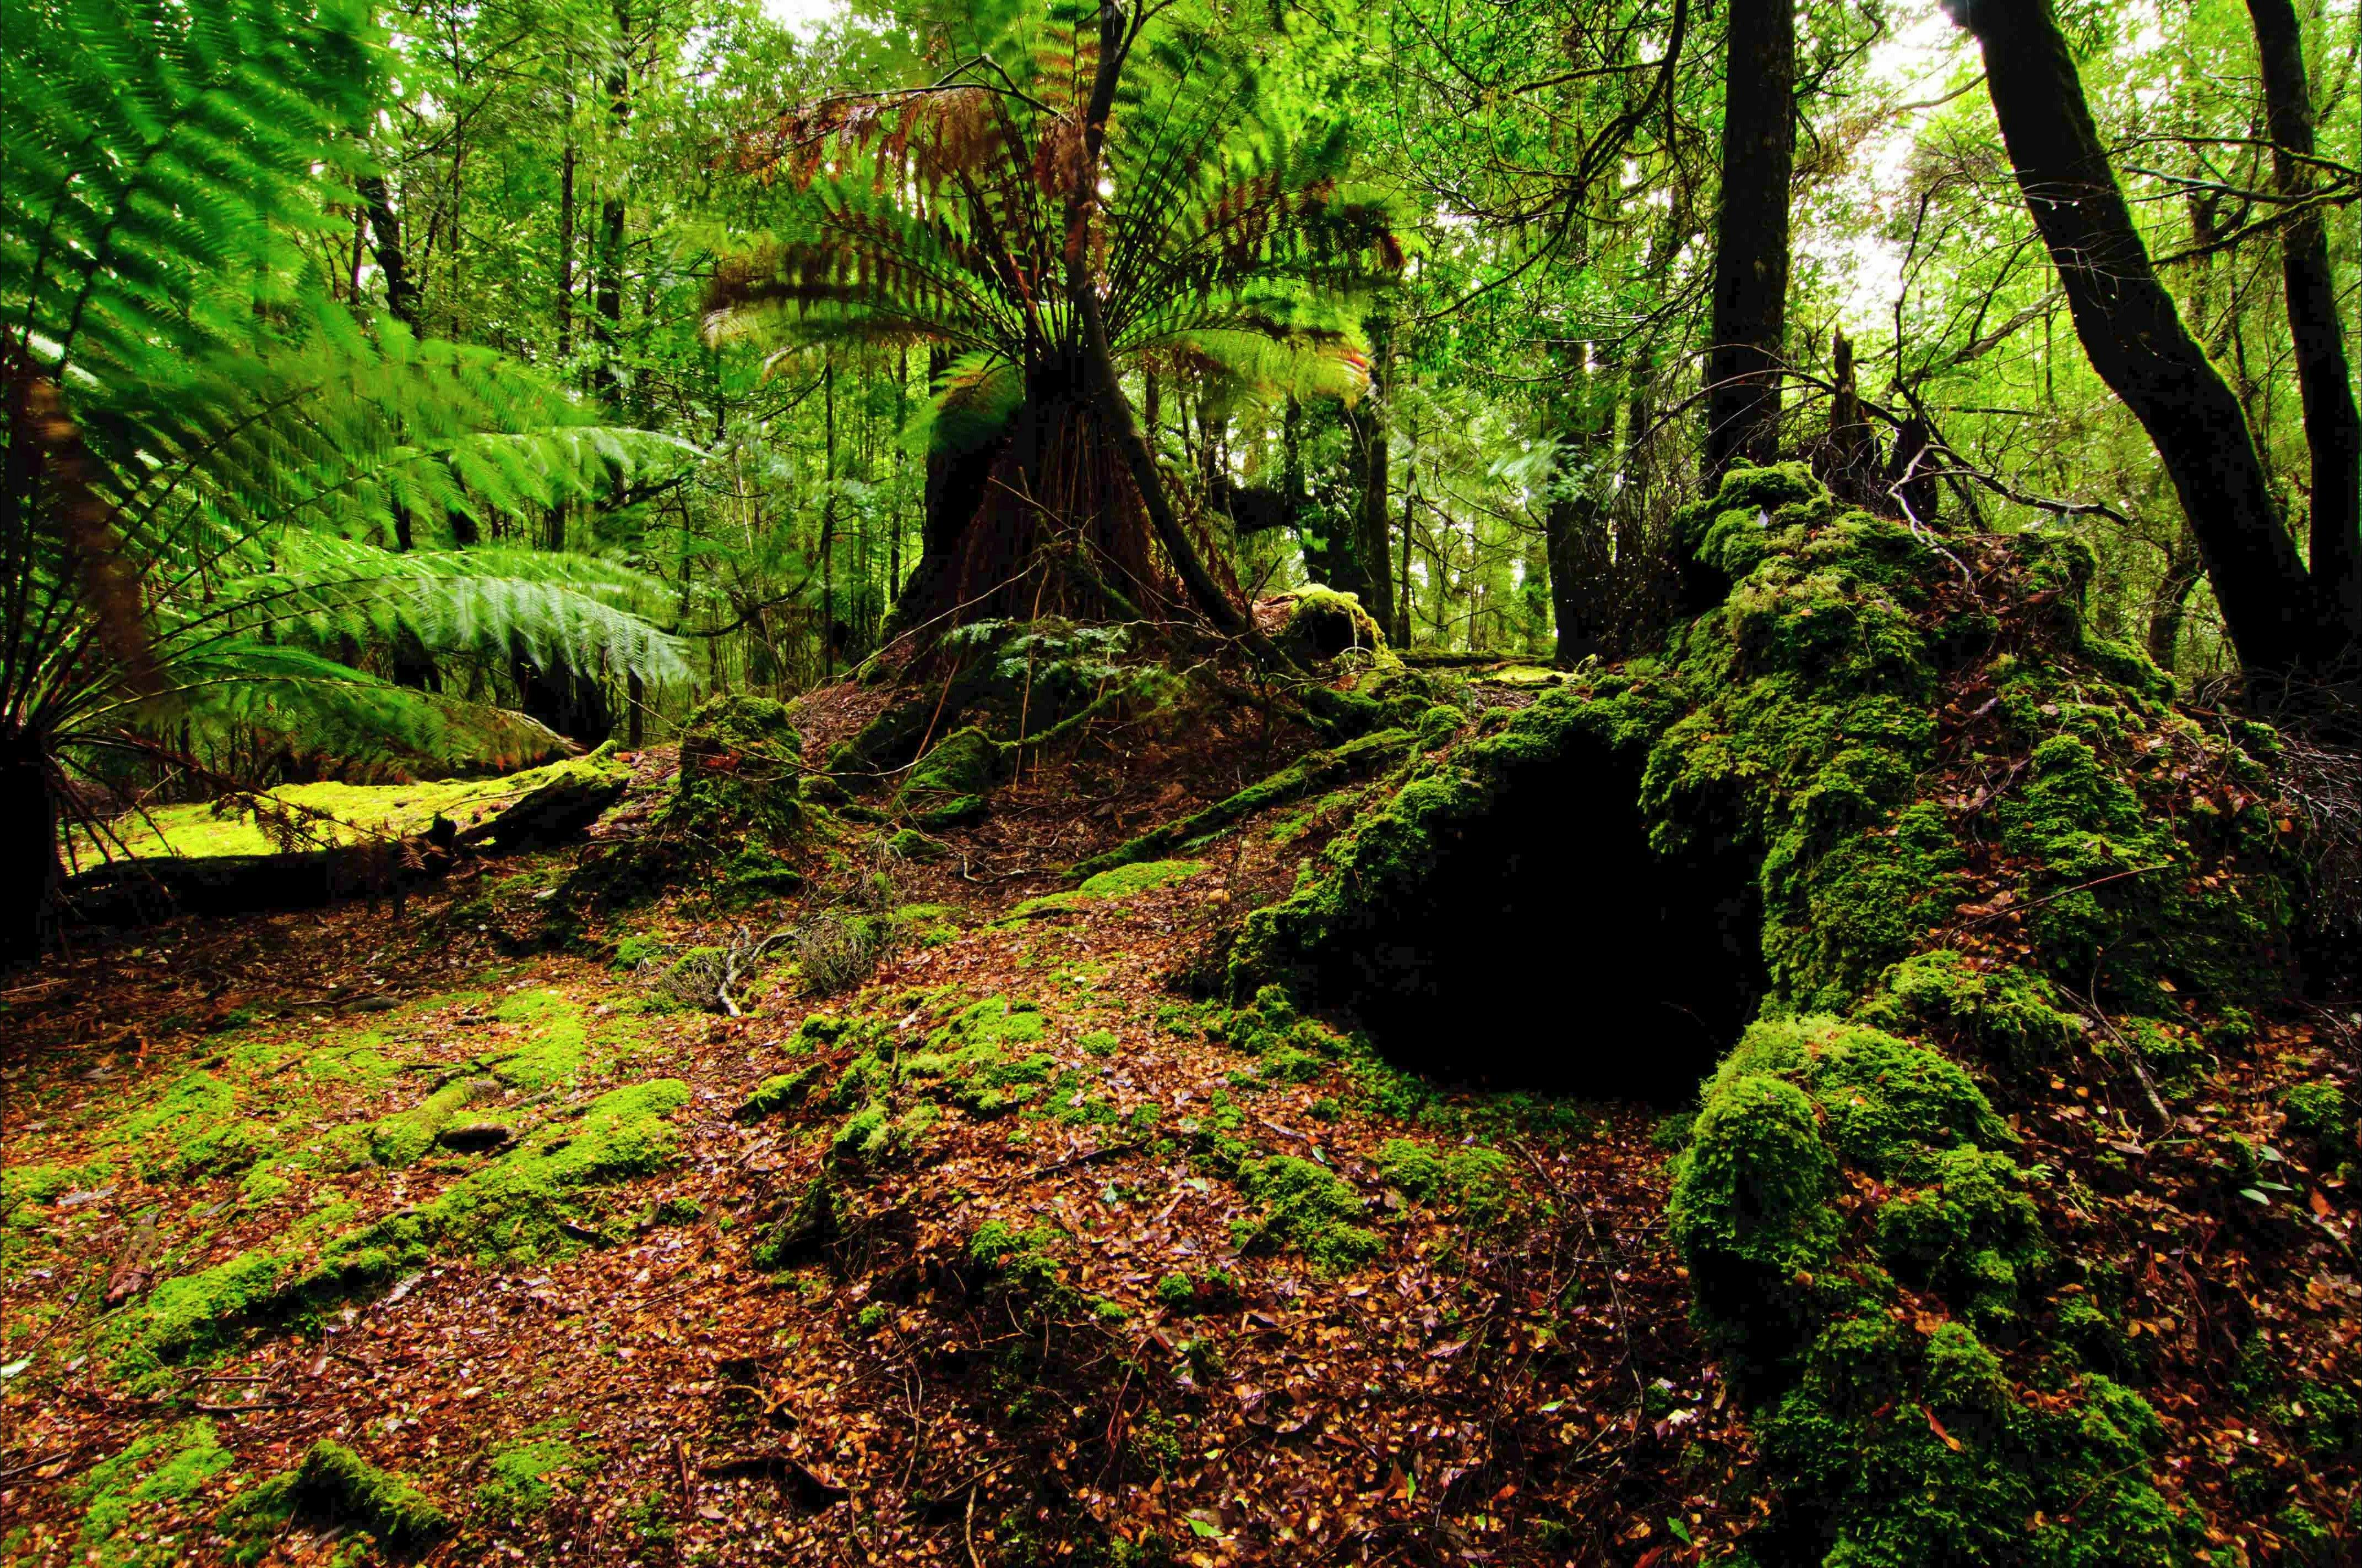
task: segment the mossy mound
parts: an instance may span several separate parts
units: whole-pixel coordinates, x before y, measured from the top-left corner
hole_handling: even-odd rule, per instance
[[[770,848],[786,848],[794,843],[804,822],[800,797],[801,742],[784,703],[747,695],[725,695],[710,700],[690,715],[679,748],[680,767],[674,798],[663,812],[662,829],[712,839],[752,839]]]
[[[988,795],[1002,772],[1003,749],[979,728],[972,726],[953,732],[933,745],[911,769],[900,793],[901,803],[919,829],[933,831],[957,825],[983,815],[988,805]]]
[[[1274,980],[1360,1015],[1387,1053],[1430,1063],[1495,1045],[1503,1073],[1608,1088],[1635,1046],[1713,1075],[1677,1163],[1671,1220],[1691,1272],[1698,1325],[1753,1408],[1772,1512],[1749,1543],[1758,1563],[2199,1562],[2209,1521],[2163,1463],[2160,1419],[2108,1356],[2058,1237],[2077,1232],[2071,1184],[2020,1156],[2014,1118],[2081,1115],[2070,1078],[2174,1116],[2197,1110],[2206,1052],[2252,1036],[2251,1014],[2287,992],[2294,865],[2270,770],[2277,741],[2263,725],[2200,723],[2171,706],[2172,684],[2138,654],[2090,635],[2080,607],[2093,565],[2084,546],[2047,532],[1942,539],[1837,504],[1797,466],[1740,471],[1678,522],[1696,613],[1656,657],[1576,676],[1418,765],[1393,796],[1333,843],[1288,899],[1249,917],[1228,959],[1240,995]],[[1523,973],[1548,985],[1563,1022],[1540,1027]],[[2343,1099],[2314,1093],[2290,1114],[2334,1125]]]
[[[640,836],[585,859],[562,891],[560,906],[570,908],[579,898],[607,904],[626,902],[690,880],[720,899],[794,893],[804,880],[788,860],[803,841],[811,817],[803,786],[802,742],[785,703],[742,694],[711,699],[692,713],[684,731],[674,792]]]
[[[1375,657],[1387,647],[1383,632],[1354,594],[1315,586],[1280,596],[1284,618],[1274,642],[1293,659],[1307,666],[1324,664],[1356,650]]]

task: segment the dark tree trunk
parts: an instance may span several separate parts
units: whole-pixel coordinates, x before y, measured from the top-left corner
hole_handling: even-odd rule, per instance
[[[1614,639],[1617,560],[1609,507],[1602,498],[1601,469],[1611,466],[1615,449],[1616,396],[1614,367],[1602,364],[1570,370],[1565,381],[1570,390],[1557,436],[1559,462],[1558,491],[1544,511],[1544,533],[1552,613],[1557,636],[1555,662],[1570,668],[1586,657],[1611,652]]]
[[[626,207],[621,192],[608,194],[602,203],[593,305],[593,337],[601,351],[594,375],[595,391],[613,407],[621,382],[615,364],[621,321]],[[607,73],[605,81],[611,119],[619,138],[631,115],[628,70],[620,53]],[[629,13],[617,9],[619,46],[630,36]]]
[[[1795,35],[1793,0],[1730,0],[1727,17],[1727,80],[1707,384],[1705,485],[1709,491],[1731,466],[1773,461],[1777,449],[1790,239],[1790,198],[1794,162]]]
[[[385,281],[388,311],[414,332],[418,326],[418,294],[416,285],[410,277],[387,182],[381,175],[372,173],[361,176],[355,183],[367,212],[372,240],[372,255]]]
[[[1954,17],[1980,39],[1988,86],[2019,185],[2058,274],[2083,346],[2097,372],[2145,426],[2196,531],[2202,558],[2238,657],[2252,673],[2290,674],[2309,666],[2320,641],[2309,578],[2272,502],[2251,431],[2236,397],[2185,328],[2137,234],[2091,115],[2071,54],[2047,0],[1948,0]]]
[[[62,878],[58,852],[59,808],[50,786],[54,775],[39,738],[17,731],[0,743],[0,820],[17,824],[0,837],[0,966],[32,961],[47,947],[53,928],[56,893]]]
[[[2362,650],[2362,414],[2357,412],[2338,313],[2337,295],[2319,207],[2295,209],[2281,233],[2284,292],[2302,404],[2312,474],[2310,564],[2328,663]],[[2291,201],[2305,196],[2315,184],[2313,109],[2303,61],[2299,20],[2290,0],[2247,0],[2257,40],[2278,191]]]
[[[1368,324],[1372,343],[1372,386],[1370,398],[1358,409],[1354,425],[1357,449],[1358,506],[1354,524],[1355,544],[1363,579],[1361,597],[1365,609],[1381,623],[1386,619],[1392,595],[1389,542],[1389,488],[1390,447],[1385,421],[1385,405],[1393,392],[1392,324],[1385,316],[1376,316]]]
[[[1915,414],[1905,418],[1896,434],[1894,446],[1883,474],[1882,494],[1902,505],[1912,522],[1924,525],[1936,522],[1940,492],[1934,469],[1935,456],[1931,444],[1931,432],[1926,422]]]
[[[1821,466],[1822,477],[1833,493],[1854,505],[1870,505],[1882,500],[1879,443],[1862,410],[1857,386],[1853,345],[1839,328],[1833,332],[1834,392],[1831,403],[1828,435]]]
[[[2169,674],[2175,670],[2182,629],[2186,621],[2188,602],[2202,575],[2195,536],[2186,521],[2180,526],[2174,545],[2169,548],[2147,630],[2147,648],[2153,662]]]

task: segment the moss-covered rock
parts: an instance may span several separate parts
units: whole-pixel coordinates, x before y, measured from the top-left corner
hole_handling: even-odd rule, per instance
[[[953,826],[979,818],[988,808],[988,796],[1000,775],[1003,749],[980,729],[973,726],[955,731],[932,745],[911,768],[901,790],[901,802],[919,829],[933,831]]]
[[[1740,911],[1758,968],[1676,1159],[1670,1216],[1706,1342],[1752,1405],[1772,1513],[1746,1545],[1758,1563],[2192,1562],[2206,1522],[2162,1468],[2159,1418],[2127,1386],[2143,1353],[2083,1259],[2062,1264],[2056,1238],[2079,1227],[2049,1171],[2021,1160],[2011,1118],[2054,1108],[2064,1123],[2084,1114],[2069,1081],[2118,1077],[2172,1112],[2196,1110],[2212,1052],[2253,1037],[2253,1012],[2287,990],[2292,863],[2274,807],[2271,736],[2258,726],[2202,726],[2171,708],[2172,684],[2136,652],[2091,635],[2080,606],[2094,564],[2087,548],[2050,532],[1945,539],[1836,504],[1800,465],[1738,471],[1675,525],[1693,615],[1653,657],[1580,672],[1507,718],[1488,715],[1421,765],[1307,868],[1292,896],[1249,917],[1228,954],[1235,995],[1275,981],[1360,1015],[1389,1054],[1412,1050],[1402,1020],[1467,1052],[1488,1038],[1530,1053],[1531,1033],[1470,1021],[1482,999],[1462,980],[1530,919],[1519,857],[1553,871],[1564,894],[1644,924],[1666,904],[1635,897],[1705,864],[1742,873],[1696,881],[1694,898],[1726,913],[1648,965],[1602,920],[1549,906],[1557,945],[1532,957],[1584,1020],[1657,970],[1705,964]],[[2345,1137],[2343,1090],[2290,1091],[2290,1126]],[[2225,1143],[2225,1181],[2250,1181],[2266,1156]],[[1577,1032],[1628,1052],[1639,1015]]]

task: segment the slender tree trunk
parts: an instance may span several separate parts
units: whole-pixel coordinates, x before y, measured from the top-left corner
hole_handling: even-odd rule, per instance
[[[1372,353],[1372,389],[1356,419],[1359,478],[1354,547],[1364,578],[1362,599],[1374,619],[1384,621],[1392,598],[1389,543],[1389,491],[1391,453],[1386,423],[1387,405],[1393,391],[1393,350],[1391,320],[1380,315],[1369,322]]]
[[[373,173],[361,176],[355,183],[367,212],[373,242],[373,257],[385,281],[388,312],[414,332],[418,329],[418,295],[415,282],[411,279],[387,182],[381,175]]]
[[[1411,565],[1414,528],[1414,510],[1416,500],[1416,434],[1412,431],[1413,456],[1407,458],[1401,525],[1402,534],[1397,608],[1392,633],[1396,647],[1407,648],[1411,644],[1413,632],[1413,606]]]
[[[565,96],[566,116],[560,165],[556,309],[557,331],[557,358],[561,365],[571,359],[573,346],[577,208],[576,178],[579,159],[574,123],[575,96],[571,83],[572,61],[568,60],[568,87]]]
[[[2251,431],[2237,399],[2185,328],[2141,241],[2089,110],[2077,68],[2047,0],[1948,0],[1953,16],[1980,39],[1989,89],[2020,188],[2057,269],[2082,343],[2098,374],[2143,424],[2197,534],[2201,553],[2237,655],[2250,672],[2288,675],[2307,667],[2318,645],[2312,584],[2271,500]]]
[[[1770,462],[1776,457],[1790,244],[1790,196],[1794,165],[1795,35],[1793,0],[1728,0],[1727,79],[1707,383],[1705,462],[1707,490],[1734,465]]]
[[[2356,411],[2321,208],[2296,208],[2281,232],[2283,283],[2311,459],[2310,566],[2323,632],[2345,646],[2323,649],[2328,659],[2362,651],[2362,414]],[[2277,191],[2292,201],[2301,200],[2315,186],[2313,107],[2303,60],[2300,23],[2291,0],[2247,0],[2258,46]]]
[[[2175,671],[2182,629],[2186,622],[2188,601],[2203,575],[2195,535],[2185,519],[2169,550],[2147,628],[2146,645],[2150,657],[2159,668],[2169,673]]]
[[[834,366],[833,360],[823,366],[824,461],[824,483],[820,536],[822,583],[821,636],[823,675],[833,676],[835,640],[833,564],[835,520],[836,439],[834,384]]]
[[[593,382],[602,399],[613,408],[621,384],[615,363],[622,312],[626,205],[621,191],[611,191],[602,201],[595,288],[593,337],[601,351]],[[606,75],[605,85],[614,134],[619,143],[630,116],[628,67],[620,52]],[[629,13],[617,9],[619,49],[629,35]],[[617,178],[611,170],[608,180]]]

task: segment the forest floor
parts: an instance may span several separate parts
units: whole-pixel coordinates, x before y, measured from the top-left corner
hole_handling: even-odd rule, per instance
[[[578,851],[493,861],[410,900],[94,935],[0,994],[6,1207],[0,1231],[0,1562],[66,1563],[581,1561],[627,1562],[1690,1562],[1738,1529],[1725,1484],[1746,1457],[1737,1411],[1690,1339],[1687,1293],[1662,1225],[1666,1160],[1652,1109],[1440,1088],[1276,1004],[1242,1015],[1191,999],[1178,982],[1225,913],[1280,897],[1352,801],[1284,806],[1089,898],[1063,898],[1062,867],[1277,766],[1208,741],[1194,757],[1103,756],[1100,775],[1022,778],[933,863],[883,859],[884,828],[836,827],[802,896],[719,911],[690,889],[613,919],[557,955],[534,932]],[[792,922],[858,885],[898,937],[858,987],[819,999],[776,968],[732,1017],[668,1007],[660,977],[678,955]],[[849,689],[799,716],[824,732],[863,717]],[[623,823],[664,787],[669,758],[649,752]]]

